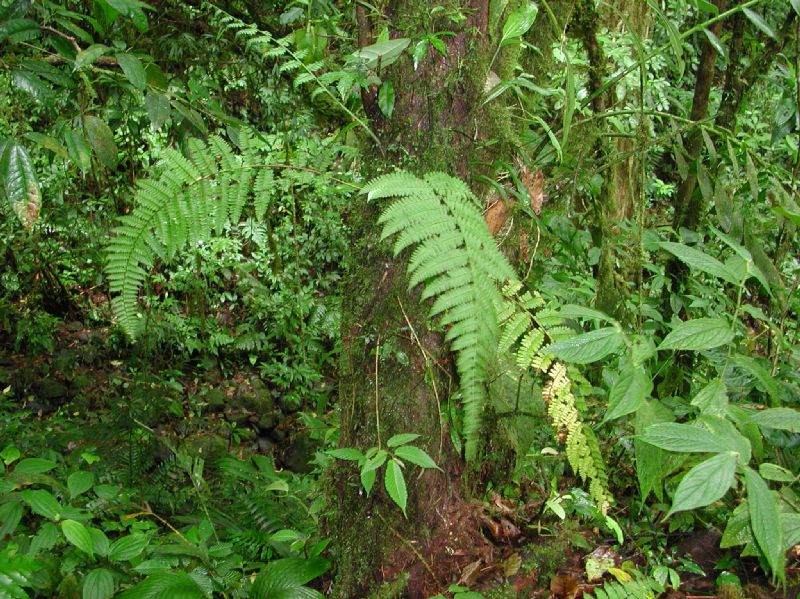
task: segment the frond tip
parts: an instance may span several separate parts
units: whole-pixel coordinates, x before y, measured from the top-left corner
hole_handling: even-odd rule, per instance
[[[479,426],[486,399],[486,381],[497,343],[498,331],[497,307],[503,303],[499,288],[504,282],[514,278],[514,271],[502,253],[498,250],[478,208],[477,200],[463,181],[442,173],[430,173],[421,178],[406,172],[398,171],[372,180],[361,190],[371,200],[390,197],[398,198],[382,213],[379,221],[383,226],[383,238],[397,235],[395,253],[414,246],[408,267],[410,286],[424,284],[423,299],[432,298],[431,316],[438,316],[441,324],[448,327],[446,338],[455,353],[464,410],[465,457],[470,461],[477,456]]]

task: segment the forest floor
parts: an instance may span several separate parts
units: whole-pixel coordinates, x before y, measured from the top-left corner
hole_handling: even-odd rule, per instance
[[[0,407],[5,411],[5,430],[17,438],[1,440],[0,445],[15,443],[25,452],[35,453],[44,447],[57,453],[91,445],[105,460],[125,462],[119,454],[134,426],[153,433],[147,457],[152,468],[178,446],[212,458],[233,454],[240,458],[255,454],[272,455],[278,467],[304,474],[314,474],[313,453],[324,448],[300,410],[282,404],[279,396],[264,385],[248,365],[224,367],[181,363],[154,373],[143,370],[135,355],[125,355],[109,341],[108,330],[88,328],[78,321],[60,326],[52,353],[33,356],[5,352],[0,342]],[[487,499],[453,507],[450,516],[460,539],[455,552],[431,547],[428,562],[403,567],[427,568],[440,582],[448,580],[460,588],[481,592],[486,599],[513,597],[580,597],[625,574],[620,568],[625,563],[640,568],[650,567],[635,537],[620,546],[597,530],[568,520],[545,519],[543,502],[523,506],[492,492]],[[670,590],[662,596],[672,599],[702,597],[737,598],[797,597],[800,586],[789,587],[785,593],[771,591],[755,560],[738,560],[719,548],[720,533],[712,529],[683,535],[676,533],[669,543],[673,556],[681,556],[674,566],[681,579],[680,591]],[[720,564],[724,564],[743,582],[740,591],[725,590],[719,584]],[[797,578],[800,569],[794,568],[788,579]]]

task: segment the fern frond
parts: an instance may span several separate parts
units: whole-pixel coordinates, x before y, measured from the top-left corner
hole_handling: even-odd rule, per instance
[[[641,574],[637,571],[629,580],[617,581],[609,581],[603,584],[602,587],[595,589],[592,594],[585,593],[584,597],[599,599],[655,599],[661,595],[665,589],[654,579]]]
[[[215,231],[218,235],[230,222],[238,222],[253,187],[253,174],[256,162],[256,151],[247,132],[242,132],[239,139],[241,151],[238,155],[224,139],[213,135],[208,141],[190,140],[187,157],[174,150],[168,149],[159,167],[163,170],[158,178],[141,181],[134,198],[134,209],[122,219],[106,249],[106,272],[108,276],[113,308],[119,324],[130,337],[135,339],[139,334],[138,294],[156,260],[169,261],[185,245],[209,240]],[[256,191],[259,198],[267,197],[273,180],[271,173],[259,177]],[[263,214],[266,205],[262,198],[258,209]]]
[[[422,299],[433,299],[430,315],[439,317],[441,325],[448,328],[445,337],[455,354],[464,411],[465,454],[468,460],[476,458],[479,427],[486,399],[485,385],[498,337],[497,306],[503,305],[498,287],[506,281],[514,278],[514,271],[496,247],[486,226],[474,196],[464,182],[443,173],[429,173],[422,179],[402,170],[372,179],[361,191],[371,200],[392,197],[398,198],[380,214],[379,222],[383,227],[382,238],[397,236],[394,248],[396,254],[409,247],[415,247],[408,262],[409,288],[424,283]]]

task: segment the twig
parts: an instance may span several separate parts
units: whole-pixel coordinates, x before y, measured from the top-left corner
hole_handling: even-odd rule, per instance
[[[375,352],[375,409],[376,423],[377,443],[379,450],[381,446],[380,420],[379,405],[379,365],[380,343],[380,335],[378,335]]]
[[[413,339],[417,345],[425,361],[427,367],[430,367],[431,360],[421,343],[412,324],[405,311],[402,303],[399,298],[397,300],[402,313],[412,335]],[[441,458],[443,450],[444,428],[442,420],[441,404],[436,383],[434,376],[431,376],[431,382],[432,388],[437,404],[437,410],[439,417],[440,432],[439,451],[439,457]]]

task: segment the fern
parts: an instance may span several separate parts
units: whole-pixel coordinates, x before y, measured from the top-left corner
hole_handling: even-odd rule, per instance
[[[138,294],[156,260],[168,261],[187,244],[194,246],[209,239],[214,231],[218,234],[231,224],[238,222],[249,197],[254,194],[256,210],[263,215],[266,211],[272,180],[271,175],[259,175],[253,185],[256,157],[251,138],[246,132],[241,132],[239,138],[240,153],[236,153],[226,141],[215,135],[206,142],[194,139],[189,142],[189,156],[185,157],[175,150],[168,150],[161,164],[162,174],[156,179],[147,179],[139,183],[132,212],[123,217],[106,249],[108,277],[114,311],[120,326],[134,340],[139,334]]]
[[[523,372],[531,369],[546,376],[542,396],[547,405],[548,415],[555,429],[565,444],[565,452],[570,466],[584,483],[588,482],[590,495],[604,514],[607,510],[612,500],[608,487],[608,480],[602,455],[596,438],[591,428],[584,424],[580,416],[580,407],[572,390],[572,382],[564,364],[556,361],[546,351],[547,346],[552,342],[573,334],[572,330],[562,325],[563,319],[550,310],[543,309],[545,302],[538,293],[520,292],[522,285],[518,282],[513,282],[504,287],[504,295],[508,298],[501,313],[501,332],[499,350],[504,352],[513,350],[516,364]]]
[[[408,262],[409,288],[424,283],[423,299],[432,298],[431,316],[438,316],[441,324],[447,328],[446,339],[455,353],[464,410],[465,457],[469,460],[476,458],[479,427],[486,397],[485,382],[498,339],[498,324],[496,308],[502,301],[498,285],[514,276],[512,268],[496,247],[483,219],[475,197],[462,181],[441,173],[432,173],[420,178],[405,172],[397,172],[373,179],[362,190],[370,200],[392,197],[398,198],[384,211],[379,220],[383,227],[383,238],[396,236],[394,248],[395,256],[410,246],[415,247]]]
[[[664,588],[654,579],[646,576],[637,571],[632,576],[623,570],[621,573],[628,580],[609,581],[603,584],[603,586],[594,590],[592,594],[584,593],[584,599],[656,599],[664,592]]]

